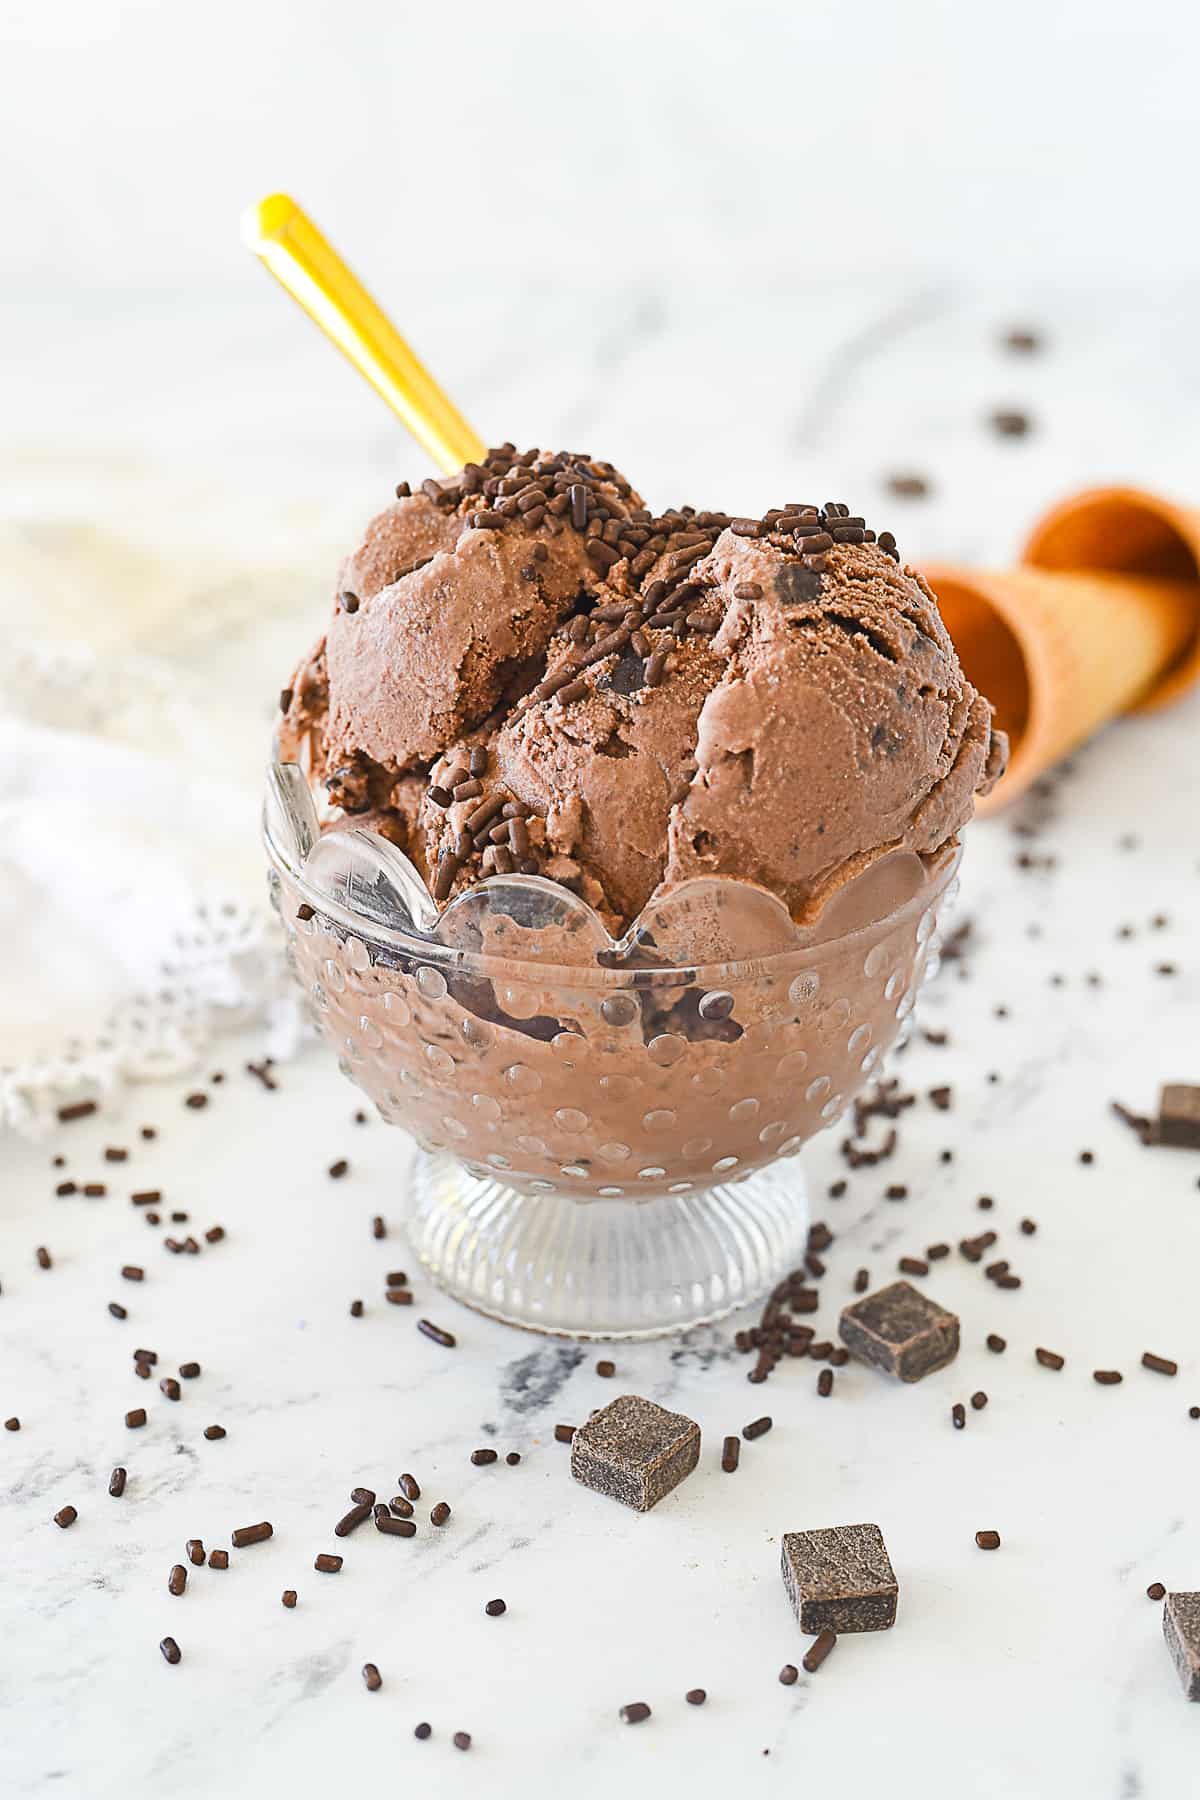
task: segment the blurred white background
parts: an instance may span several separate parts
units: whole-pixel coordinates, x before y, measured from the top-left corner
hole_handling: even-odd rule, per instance
[[[1200,248],[1189,224],[1197,148],[1195,90],[1200,14],[1189,0],[1008,0],[1002,7],[963,0],[611,0],[594,10],[551,4],[406,4],[383,0],[215,0],[199,9],[157,0],[9,0],[3,11],[4,114],[0,146],[7,219],[0,259],[3,281],[106,288],[236,285],[244,278],[230,224],[247,197],[277,185],[298,189],[384,281],[422,270],[491,282],[502,275],[652,273],[740,287],[761,284],[774,266],[819,276],[853,273],[1150,282],[1196,271]]]

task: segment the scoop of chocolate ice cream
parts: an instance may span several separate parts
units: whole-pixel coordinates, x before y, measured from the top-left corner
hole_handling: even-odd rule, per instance
[[[966,682],[928,586],[899,560],[894,543],[837,504],[773,509],[755,521],[684,508],[653,515],[610,463],[504,446],[445,482],[429,481],[375,518],[343,567],[327,634],[281,695],[280,753],[304,760],[346,817],[381,830],[409,853],[441,903],[489,873],[535,872],[565,883],[594,905],[614,932],[631,922],[651,896],[698,874],[737,876],[769,888],[804,922],[869,863],[897,848],[928,857],[953,838],[1003,769],[1005,746],[986,701]]]

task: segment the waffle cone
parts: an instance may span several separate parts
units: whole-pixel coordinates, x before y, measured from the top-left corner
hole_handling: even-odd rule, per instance
[[[1039,775],[1113,717],[1155,696],[1166,671],[1185,666],[1200,611],[1200,583],[1153,574],[1027,566],[999,573],[936,565],[924,568],[967,676],[994,704],[997,725],[1010,735],[1009,772],[978,810],[985,813],[1018,797]]]
[[[1037,523],[1024,550],[1023,563],[1046,570],[1109,571],[1190,583],[1191,596],[1190,627],[1168,661],[1150,678],[1144,691],[1131,703],[1133,711],[1154,709],[1177,699],[1200,678],[1200,509],[1182,506],[1132,487],[1085,490],[1056,505]]]

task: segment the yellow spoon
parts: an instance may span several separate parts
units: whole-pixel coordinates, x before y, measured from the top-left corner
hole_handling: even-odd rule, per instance
[[[274,194],[248,209],[243,221],[244,242],[396,413],[441,469],[449,474],[469,461],[481,461],[486,448],[356,277],[301,208],[288,195]]]

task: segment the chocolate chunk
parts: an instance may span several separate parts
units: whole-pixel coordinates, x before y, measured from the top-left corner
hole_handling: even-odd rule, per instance
[[[773,582],[776,598],[784,607],[819,598],[822,588],[821,576],[818,572],[799,563],[785,563],[774,572]]]
[[[852,1354],[904,1382],[913,1382],[953,1361],[959,1347],[959,1318],[939,1306],[904,1280],[896,1282],[842,1309],[838,1333]]]
[[[648,1511],[695,1468],[700,1454],[701,1432],[696,1422],[632,1394],[616,1398],[575,1431],[571,1447],[571,1471],[574,1478],[596,1491],[640,1511]]]
[[[785,1587],[802,1631],[814,1635],[827,1631],[837,1634],[883,1630],[894,1625],[899,1589],[879,1527],[873,1524],[856,1525],[784,1534],[781,1565]]]
[[[626,650],[612,667],[611,672],[599,679],[598,687],[610,689],[623,696],[628,696],[640,690],[645,684],[645,668],[642,658],[632,650]]]
[[[1188,1700],[1200,1700],[1200,1592],[1176,1592],[1167,1594],[1163,1614],[1163,1632]]]
[[[1159,1144],[1186,1149],[1200,1150],[1200,1085],[1168,1084],[1161,1089],[1157,1135]]]

